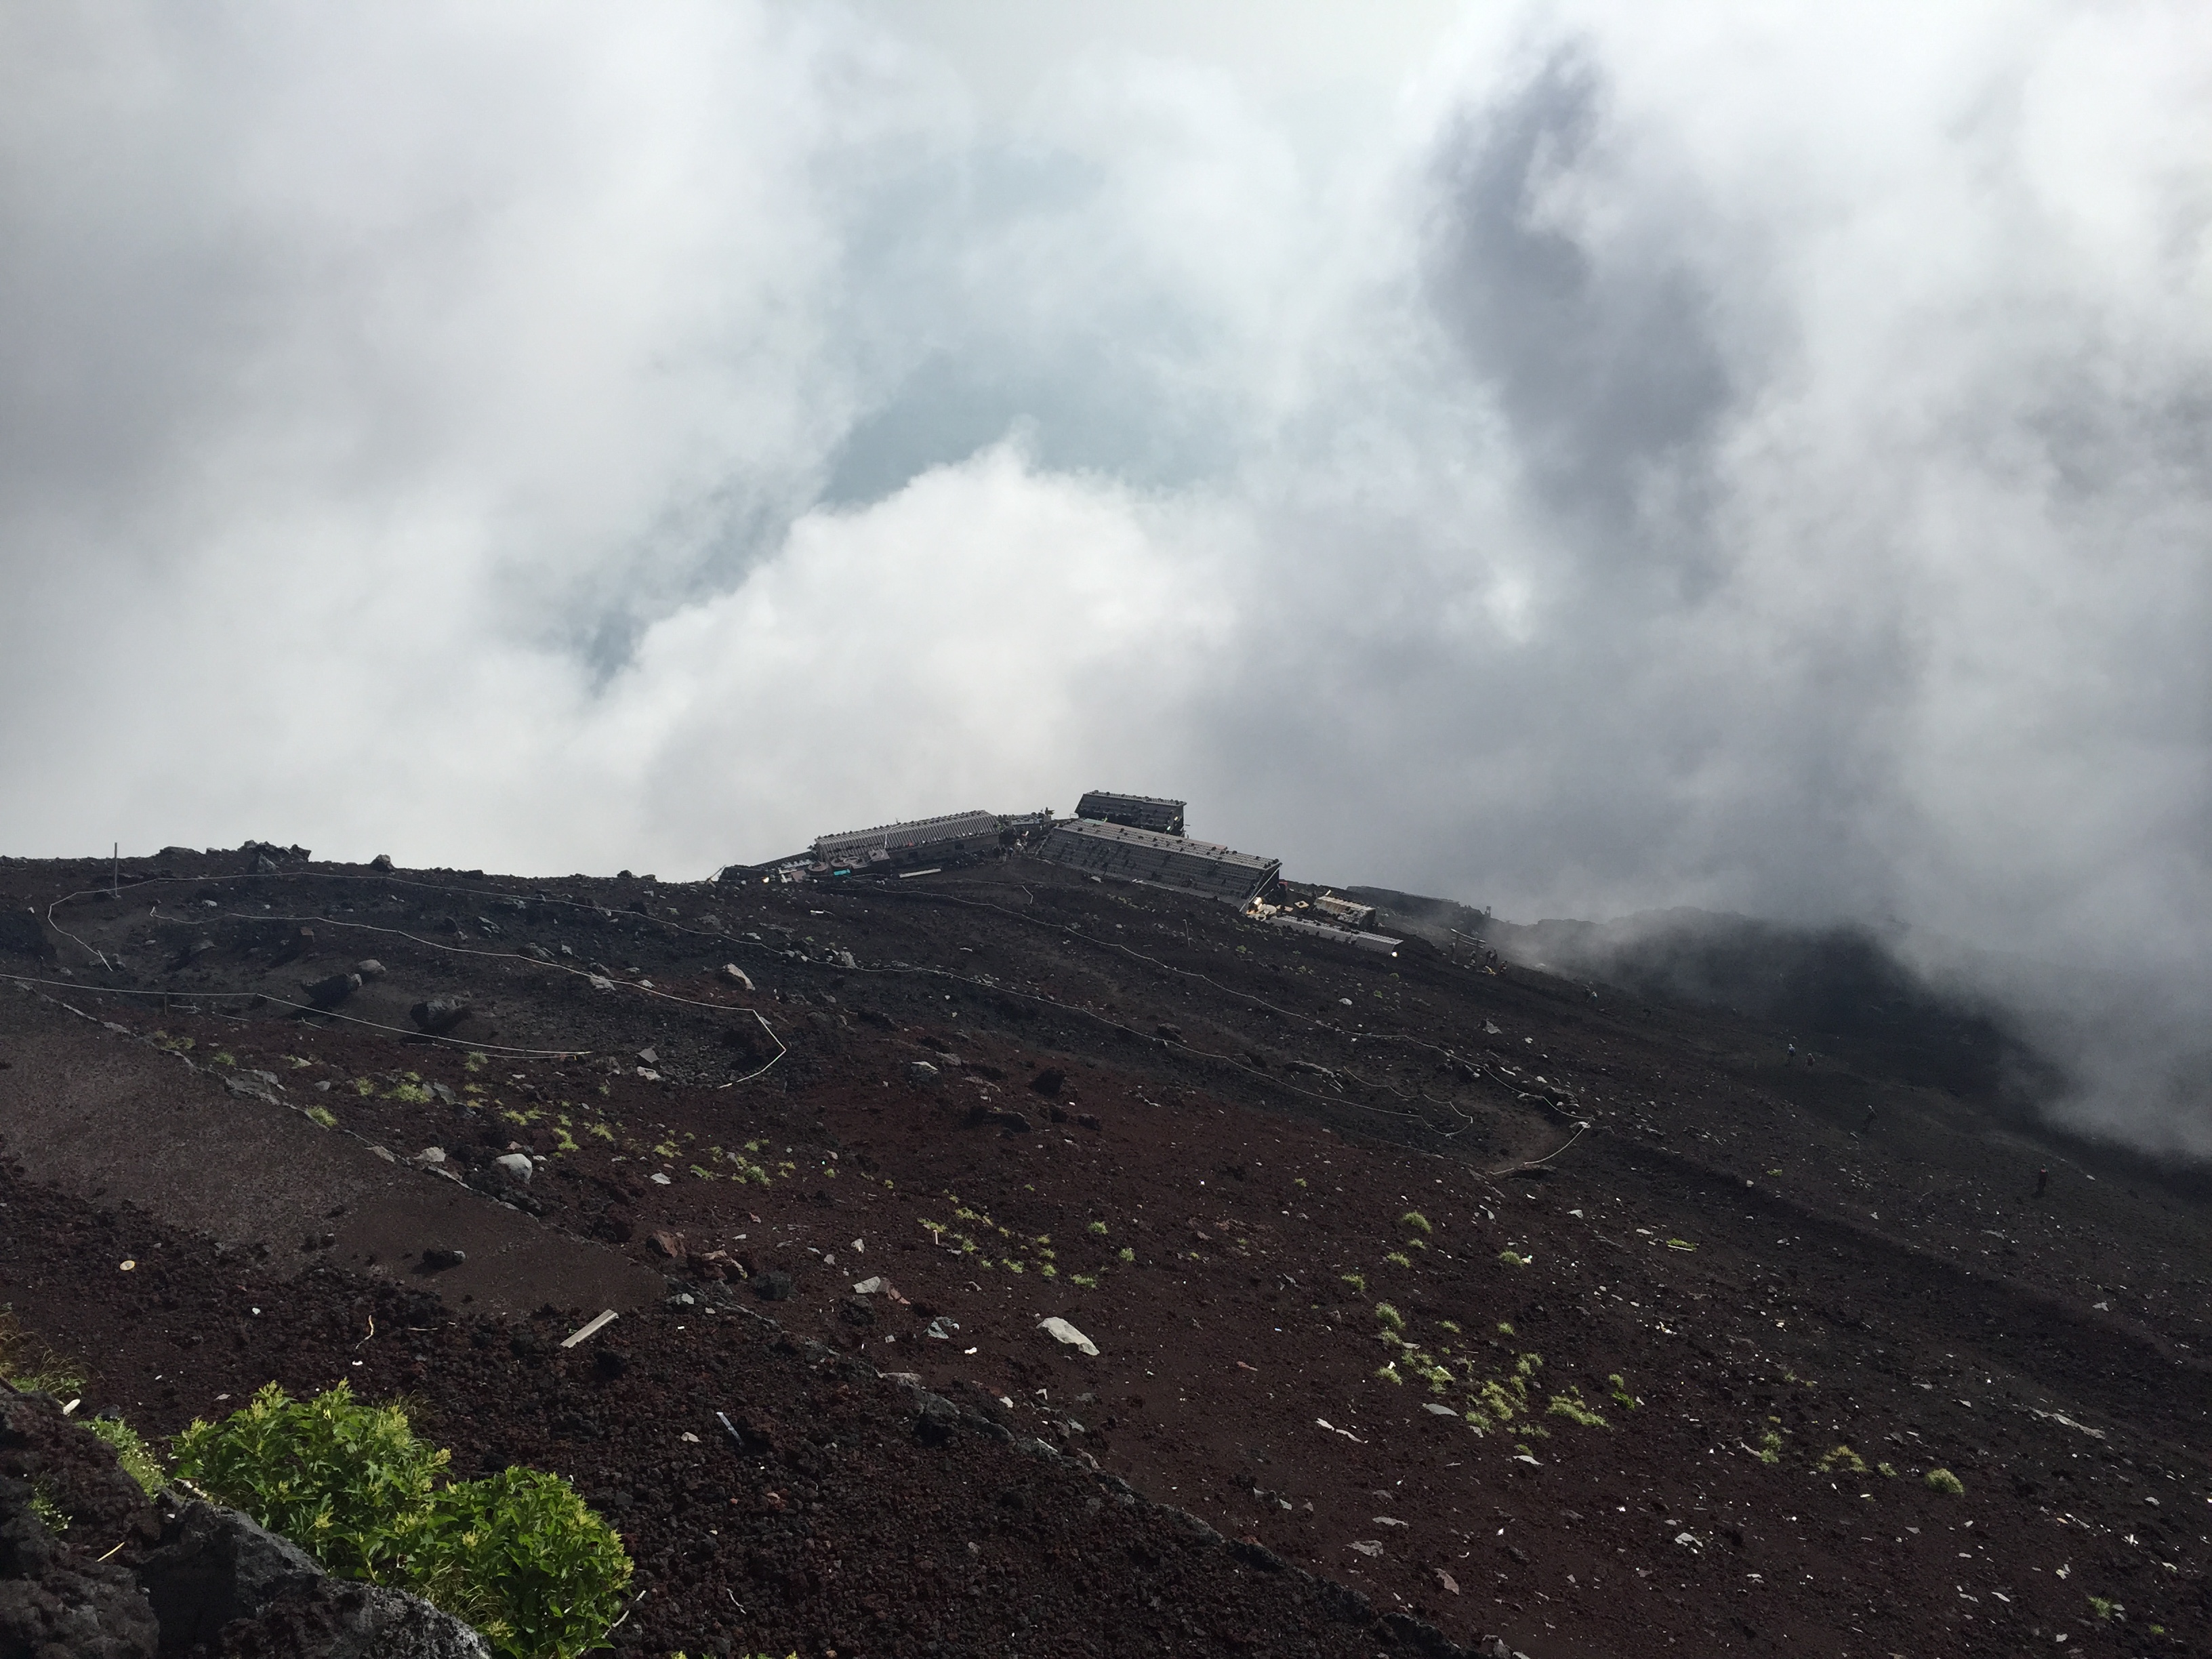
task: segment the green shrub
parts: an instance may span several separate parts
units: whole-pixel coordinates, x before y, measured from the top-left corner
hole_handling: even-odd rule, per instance
[[[1417,1231],[1425,1236],[1432,1233],[1431,1225],[1425,1217],[1419,1212],[1409,1210],[1401,1217],[1401,1225]]]
[[[1501,1265],[1510,1267],[1523,1267],[1528,1265],[1528,1260],[1514,1250],[1508,1249],[1498,1253],[1498,1260]]]
[[[417,1442],[398,1406],[369,1407],[353,1400],[349,1383],[343,1382],[309,1401],[294,1402],[272,1382],[219,1425],[198,1419],[175,1437],[176,1471],[215,1498],[302,1546],[336,1575],[383,1583],[402,1565],[408,1547],[407,1534],[428,1503],[434,1481],[449,1462],[449,1453]]]
[[[1410,1259],[1401,1252],[1395,1252],[1385,1253],[1384,1261],[1402,1267],[1410,1268],[1413,1264]]]
[[[1863,1458],[1846,1444],[1838,1444],[1827,1452],[1819,1462],[1816,1467],[1822,1473],[1865,1474],[1868,1467]]]
[[[616,1533],[586,1507],[563,1477],[517,1467],[479,1480],[437,1486],[451,1455],[416,1440],[399,1405],[372,1407],[356,1401],[344,1382],[309,1401],[294,1402],[272,1382],[220,1425],[198,1420],[176,1437],[177,1474],[310,1551],[332,1572],[414,1591],[481,1630],[501,1659],[569,1659],[603,1644],[633,1569]]]
[[[1124,1263],[1133,1263],[1135,1260],[1133,1248],[1124,1247],[1117,1252],[1116,1259]]]
[[[586,1506],[564,1478],[533,1469],[511,1468],[495,1475],[447,1486],[433,1495],[410,1560],[410,1585],[441,1607],[479,1628],[496,1653],[515,1659],[570,1659],[599,1645],[619,1612],[633,1567],[614,1531]]]
[[[84,1427],[114,1449],[119,1465],[150,1498],[162,1491],[169,1484],[155,1453],[148,1446],[135,1429],[121,1419],[95,1418],[85,1422]]]
[[[1340,1275],[1340,1281],[1349,1286],[1356,1292],[1364,1292],[1367,1287],[1363,1275],[1357,1273],[1346,1273]]]
[[[1577,1389],[1571,1389],[1565,1393],[1552,1396],[1547,1406],[1547,1413],[1565,1418],[1581,1426],[1603,1429],[1609,1426],[1605,1418],[1587,1404]]]
[[[1923,1478],[1924,1484],[1932,1490],[1951,1497],[1962,1497],[1965,1492],[1964,1485],[1955,1474],[1947,1469],[1935,1468],[1927,1472]]]
[[[1401,1332],[1404,1328],[1404,1320],[1399,1310],[1391,1304],[1386,1301],[1376,1304],[1375,1314],[1379,1322],[1395,1332]]]

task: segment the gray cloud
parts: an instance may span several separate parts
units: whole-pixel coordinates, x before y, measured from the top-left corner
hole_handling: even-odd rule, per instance
[[[120,3],[92,15],[17,9],[0,34],[0,841],[21,852],[271,836],[328,850],[544,869],[623,865],[679,874],[898,811],[1060,802],[1097,782],[1189,795],[1194,830],[1280,854],[1309,873],[1447,893],[1516,915],[1617,914],[1683,904],[1898,929],[1924,968],[1999,994],[2074,1066],[2080,1120],[2163,1144],[2212,1151],[2200,1051],[2212,877],[2206,868],[2212,178],[2202,47],[2180,7],[1874,12],[1771,28],[1716,13],[1593,6],[1467,36],[1392,107],[1253,94],[1220,57],[1047,47],[991,66],[988,100],[889,12],[678,5],[617,23],[586,8],[335,13],[270,3],[191,17]]]

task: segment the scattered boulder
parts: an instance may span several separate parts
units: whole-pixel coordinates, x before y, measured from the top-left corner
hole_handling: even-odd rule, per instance
[[[356,963],[352,971],[366,982],[382,977],[386,970],[380,960],[374,958],[366,958]]]
[[[473,1010],[466,1001],[453,998],[438,997],[414,1005],[410,1010],[410,1017],[420,1030],[433,1036],[446,1035],[471,1016]]]
[[[516,1152],[501,1155],[492,1161],[494,1168],[513,1181],[526,1185],[531,1182],[534,1174],[534,1164],[527,1155]]]
[[[969,1109],[968,1119],[969,1125],[997,1124],[1010,1133],[1026,1133],[1031,1132],[1032,1125],[1023,1114],[1008,1109],[990,1107],[979,1104]]]
[[[908,1073],[910,1080],[918,1085],[927,1087],[937,1084],[940,1077],[939,1067],[927,1061],[915,1060],[909,1065]]]
[[[163,1529],[161,1546],[149,1554],[138,1574],[161,1628],[164,1649],[218,1644],[224,1627],[234,1620],[256,1618],[271,1603],[289,1594],[307,1592],[323,1574],[318,1564],[302,1550],[234,1511],[193,1499]]]
[[[465,1265],[467,1259],[465,1251],[459,1248],[435,1247],[424,1250],[422,1258],[422,1267],[426,1272],[439,1272]]]
[[[925,1447],[941,1447],[953,1438],[961,1424],[960,1410],[949,1401],[933,1393],[921,1392],[914,1431],[915,1439]]]
[[[34,909],[0,911],[0,954],[26,957],[40,962],[50,962],[57,956],[54,944]]]
[[[325,1577],[318,1579],[305,1593],[277,1601],[249,1625],[232,1626],[225,1634],[222,1652],[237,1659],[490,1659],[491,1649],[475,1630],[417,1596],[385,1587]]]
[[[302,981],[302,992],[309,1003],[317,1009],[334,1008],[346,1000],[363,982],[361,975],[351,973],[332,974],[317,981]]]
[[[1056,1097],[1061,1092],[1066,1082],[1064,1072],[1058,1067],[1048,1067],[1038,1073],[1029,1085],[1034,1091],[1048,1097]]]
[[[371,860],[369,867],[375,871],[389,872],[395,868],[393,861],[388,854],[380,854]]]
[[[657,1052],[653,1048],[649,1047],[638,1050],[636,1057],[641,1063],[648,1067],[657,1066],[659,1062]]]
[[[1066,1320],[1058,1316],[1050,1316],[1040,1321],[1038,1328],[1063,1345],[1074,1347],[1088,1357],[1097,1357],[1100,1351],[1092,1340]]]
[[[750,994],[756,988],[749,975],[735,963],[725,963],[720,970],[721,977]]]
[[[750,1282],[757,1294],[764,1300],[781,1301],[789,1299],[796,1287],[791,1273],[779,1270],[769,1270],[753,1275]]]

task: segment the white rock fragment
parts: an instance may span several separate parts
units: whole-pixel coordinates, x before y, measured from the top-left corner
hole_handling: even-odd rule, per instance
[[[1066,1321],[1058,1316],[1049,1316],[1041,1321],[1038,1328],[1042,1329],[1063,1345],[1073,1346],[1089,1357],[1097,1357],[1100,1351],[1092,1340]]]

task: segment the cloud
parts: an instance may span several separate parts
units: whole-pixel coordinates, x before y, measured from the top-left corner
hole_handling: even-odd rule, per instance
[[[1386,98],[1373,59],[1333,82],[1325,29],[1291,29],[1250,77],[1217,39],[1181,55],[1159,21],[1106,44],[1031,29],[1016,55],[902,33],[896,11],[678,4],[618,21],[587,8],[167,10],[116,2],[86,12],[18,8],[0,30],[0,839],[26,853],[258,836],[486,866],[704,870],[863,821],[981,803],[1061,805],[1092,783],[1189,795],[1194,828],[1318,874],[1446,893],[1524,916],[1706,905],[1806,921],[1909,921],[1925,962],[1997,988],[2075,1062],[2085,1120],[2209,1147],[2190,1035],[2206,1009],[2207,629],[2212,417],[2212,65],[2186,6],[1880,8],[1780,22],[1759,9],[1573,6],[1478,18]],[[2130,988],[2097,1002],[2027,961]]]

